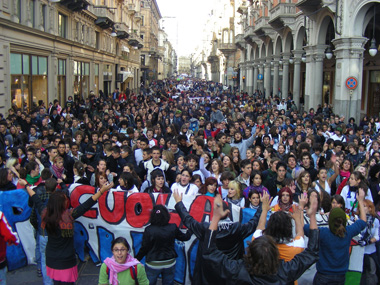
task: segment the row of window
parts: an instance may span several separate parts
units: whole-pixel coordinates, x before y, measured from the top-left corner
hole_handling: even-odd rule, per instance
[[[47,57],[27,54],[11,53],[10,58],[11,84],[11,95],[12,105],[23,110],[33,109],[38,106],[41,100],[47,104],[48,96],[48,68]],[[97,95],[99,91],[99,64],[94,64],[94,86],[90,87],[90,63],[86,62],[74,61],[73,73],[74,77],[74,95],[85,98],[92,89]],[[61,103],[66,101],[66,59],[58,59],[57,81],[58,99]],[[110,65],[106,65],[103,70],[108,74],[104,78],[108,85],[109,77],[113,78]]]

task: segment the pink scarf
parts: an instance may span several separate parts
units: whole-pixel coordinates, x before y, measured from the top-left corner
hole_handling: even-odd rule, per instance
[[[350,177],[351,173],[348,171],[346,171],[340,170],[340,174],[341,176],[346,178]]]
[[[106,258],[104,262],[106,264],[110,271],[109,277],[109,281],[111,285],[118,285],[119,283],[117,276],[118,273],[126,270],[133,266],[134,266],[140,263],[137,259],[133,258],[129,253],[126,260],[125,264],[120,264],[116,262],[113,256],[110,258]]]

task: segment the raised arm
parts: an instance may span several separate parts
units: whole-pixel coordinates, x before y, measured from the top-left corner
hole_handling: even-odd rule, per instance
[[[204,238],[205,231],[206,229],[202,224],[197,221],[189,214],[182,201],[182,193],[180,196],[177,190],[174,190],[173,195],[174,198],[176,202],[175,208],[181,219],[183,223],[188,229],[192,231],[197,238],[201,240]]]
[[[200,158],[200,162],[199,166],[200,170],[204,176],[205,178],[205,179],[211,176],[211,174],[205,167],[204,162],[204,158],[202,157]]]
[[[360,215],[360,219],[364,221],[365,222],[367,222],[365,209],[364,207],[364,203],[365,193],[363,189],[361,188],[359,188],[359,192],[357,197],[358,203],[359,201]]]
[[[262,196],[260,193],[260,197],[262,204],[262,211],[259,222],[257,228],[259,230],[264,230],[265,228],[267,217],[268,212],[270,209],[270,205],[272,201],[273,198],[270,198],[269,194],[268,194],[265,192],[264,191]]]

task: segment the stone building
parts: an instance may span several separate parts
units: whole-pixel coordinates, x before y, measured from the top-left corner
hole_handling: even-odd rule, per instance
[[[0,4],[0,28],[1,32],[0,45],[0,113],[5,114],[11,106],[28,110],[38,105],[40,100],[47,103],[57,99],[62,103],[71,95],[80,98],[87,98],[91,90],[97,94],[101,90],[105,93],[112,93],[115,88],[137,90],[140,84],[140,52],[143,47],[143,40],[140,36],[140,25],[142,19],[140,9],[140,0],[119,1],[115,0],[66,0],[51,2],[44,0],[2,0]]]
[[[251,1],[239,1],[237,10],[240,14],[240,26],[236,28],[235,43],[241,51],[240,72],[240,88],[250,93],[258,89],[265,92],[265,96],[276,95],[287,97],[291,93],[297,106],[303,105],[305,109],[315,108],[320,104],[329,103],[333,104],[334,112],[347,118],[352,117],[358,119],[366,115],[380,116],[380,56],[378,52],[380,41],[379,25],[380,21],[380,6],[379,1],[367,0],[340,0],[336,1],[318,0],[253,0]]]

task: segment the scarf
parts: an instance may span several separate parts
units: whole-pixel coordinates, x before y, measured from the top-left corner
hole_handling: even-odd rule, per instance
[[[372,215],[368,214],[366,214],[367,222],[366,221],[367,225],[366,228],[361,232],[362,236],[361,240],[359,242],[360,245],[364,246],[370,244],[370,241],[373,236],[371,232],[374,225],[374,221],[375,219]]]
[[[206,138],[211,137],[212,137],[212,135],[211,130],[204,129],[206,130],[204,131],[206,135]]]
[[[140,264],[140,262],[129,254],[128,255],[126,261],[124,264],[120,264],[116,262],[113,256],[110,258],[106,258],[104,262],[109,269],[110,270],[109,279],[109,283],[112,285],[118,285],[119,283],[118,279],[117,278],[117,274],[126,270],[135,265]]]
[[[40,179],[40,173],[38,176],[32,177],[31,177],[29,173],[28,175],[27,173],[26,180],[28,183],[28,184],[33,185]]]
[[[285,187],[284,187],[279,191],[278,196],[279,196],[278,200],[278,203],[282,211],[290,211],[291,207],[292,209],[293,201],[293,194],[290,189],[291,188]],[[281,199],[284,192],[285,192],[289,193],[290,197],[289,202],[285,204],[286,203],[283,203]]]
[[[260,208],[261,204],[261,203],[260,201],[259,205],[255,206],[251,204],[250,203],[250,208],[253,209],[259,210],[258,209]]]
[[[346,171],[340,170],[340,176],[347,178],[349,178],[351,174],[349,171]]]
[[[57,179],[62,179],[62,175],[65,169],[63,168],[65,167],[59,168],[55,165],[53,163],[52,168],[54,171],[56,175]]]

